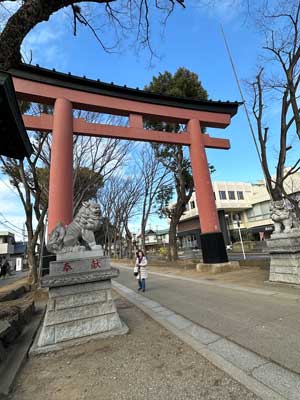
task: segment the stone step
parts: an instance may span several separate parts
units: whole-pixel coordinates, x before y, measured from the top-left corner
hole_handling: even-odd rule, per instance
[[[34,313],[30,323],[25,326],[22,332],[16,339],[13,344],[9,348],[9,352],[7,352],[5,360],[2,362],[0,362],[0,400],[6,395],[8,395],[13,386],[14,381],[28,354],[29,349],[32,343],[41,321],[44,311],[44,306],[42,306]]]
[[[35,308],[34,306],[33,293],[28,293],[24,296],[10,301],[0,302],[0,371],[2,371],[1,376],[5,375],[7,363],[11,360],[12,356],[15,352],[16,344],[19,340],[27,326],[30,322],[34,313]],[[7,387],[5,380],[2,379],[4,387]],[[0,383],[0,394],[1,392],[1,381]],[[19,294],[23,292],[19,290]],[[20,358],[18,354],[17,359]]]
[[[5,358],[4,354],[1,350],[4,348],[6,353],[9,352],[9,347],[16,339],[21,333],[23,329],[30,321],[34,313],[34,306],[33,293],[28,293],[21,298],[14,300],[4,302],[0,303],[0,358]]]
[[[5,302],[13,300],[20,298],[26,294],[30,289],[29,285],[22,285],[18,287],[7,291],[1,292],[0,293],[0,303],[3,302]]]

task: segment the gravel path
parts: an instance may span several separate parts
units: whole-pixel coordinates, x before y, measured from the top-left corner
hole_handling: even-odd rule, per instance
[[[163,328],[126,300],[118,297],[117,304],[121,318],[126,322],[130,329],[130,333],[124,336],[100,340],[71,348],[67,350],[37,357],[30,359],[23,368],[16,382],[15,390],[8,398],[14,400],[142,400],[214,400],[251,400],[258,399],[258,397],[236,382]]]

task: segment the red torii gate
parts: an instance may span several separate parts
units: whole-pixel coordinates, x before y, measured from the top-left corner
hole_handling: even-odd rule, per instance
[[[230,149],[230,142],[226,139],[213,138],[201,132],[201,126],[224,128],[230,124],[231,117],[236,114],[239,103],[193,100],[168,96],[162,96],[143,91],[73,76],[33,66],[25,65],[11,71],[17,98],[28,101],[54,105],[53,115],[23,116],[25,127],[29,130],[53,132],[50,173],[49,193],[48,232],[51,232],[58,222],[68,224],[72,221],[73,213],[73,134],[79,135],[111,137],[121,139],[189,145],[191,162],[201,229],[201,240],[204,263],[219,263],[228,261],[223,236],[220,229],[205,148]],[[129,127],[125,127],[88,123],[83,119],[72,118],[74,108],[129,117]],[[187,124],[187,131],[180,134],[175,134],[143,129],[143,117],[154,120]]]

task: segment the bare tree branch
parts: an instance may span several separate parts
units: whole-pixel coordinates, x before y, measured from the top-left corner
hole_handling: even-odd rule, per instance
[[[105,51],[111,51],[116,47],[118,40],[114,46],[107,46],[104,41],[102,35],[99,34],[97,29],[84,14],[79,5],[81,3],[104,5],[103,9],[106,14],[106,20],[113,23],[122,30],[133,31],[137,30],[138,34],[137,42],[149,48],[152,55],[153,53],[150,37],[150,13],[149,0],[128,0],[127,4],[117,0],[25,0],[20,6],[16,12],[10,16],[3,30],[0,35],[0,64],[3,69],[8,69],[21,63],[21,55],[20,50],[22,42],[29,32],[38,24],[44,21],[48,21],[51,15],[64,8],[70,6],[72,11],[73,29],[74,36],[77,34],[77,23],[82,24],[89,28],[96,39]],[[175,3],[185,8],[184,0],[154,0],[153,7],[161,10],[169,15],[173,11]],[[131,23],[127,30],[120,18],[123,14]],[[137,26],[134,26],[134,14],[138,12],[138,19]],[[119,5],[119,9],[113,8],[109,5],[114,1],[115,4]],[[126,12],[122,13],[123,9]]]

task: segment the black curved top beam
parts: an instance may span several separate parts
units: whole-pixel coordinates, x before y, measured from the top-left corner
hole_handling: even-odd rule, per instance
[[[229,114],[232,118],[237,112],[238,106],[242,104],[241,102],[220,101],[193,99],[189,99],[182,97],[159,95],[148,91],[130,88],[113,84],[104,83],[99,80],[94,80],[83,77],[75,76],[69,73],[68,74],[51,70],[37,66],[23,64],[9,71],[13,76],[37,82],[93,93],[148,103],[200,111],[206,111],[218,113]]]

